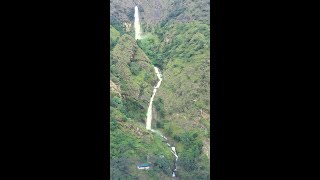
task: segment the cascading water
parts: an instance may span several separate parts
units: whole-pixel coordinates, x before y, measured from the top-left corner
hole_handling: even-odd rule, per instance
[[[135,39],[138,40],[136,39],[141,39],[141,31],[139,19],[139,13],[138,8],[139,7],[135,6],[135,12],[134,16],[135,20],[134,22],[135,32]]]
[[[159,80],[157,84],[154,88],[152,98],[151,96],[150,103],[148,108],[146,124],[146,129],[151,130],[151,131],[156,133],[160,135],[164,140],[166,142],[167,146],[171,148],[171,151],[175,157],[174,169],[172,175],[172,177],[176,177],[176,173],[177,169],[176,165],[178,158],[178,156],[175,147],[170,145],[168,142],[168,139],[164,136],[158,131],[154,130],[151,128],[152,116],[152,103],[157,90],[160,86],[162,81],[162,75],[160,71],[157,67],[154,67],[155,71],[156,74]]]
[[[152,113],[152,103],[157,90],[160,86],[162,81],[162,77],[160,76],[162,76],[158,68],[156,67],[154,67],[156,74],[159,80],[156,87],[154,87],[153,94],[150,100],[150,102],[147,113],[146,128],[146,129],[151,130]]]
[[[168,139],[164,136],[158,131],[156,131],[151,128],[152,116],[152,106],[153,100],[157,90],[160,86],[162,81],[162,75],[160,71],[157,67],[154,67],[155,72],[159,80],[157,84],[154,88],[153,93],[151,97],[150,102],[147,113],[146,125],[146,129],[156,133],[160,135],[164,140],[168,147],[171,148],[171,151],[175,157],[174,165],[174,169],[172,173],[172,177],[176,177],[176,173],[177,169],[176,165],[178,158],[178,156],[175,147],[171,146],[168,142]],[[141,39],[141,32],[139,18],[138,12],[138,8],[139,7],[135,6],[135,16],[134,14],[135,20],[134,24],[135,28],[135,39]]]

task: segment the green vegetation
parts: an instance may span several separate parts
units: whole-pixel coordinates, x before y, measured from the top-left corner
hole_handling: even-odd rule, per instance
[[[116,44],[119,38],[120,38],[120,34],[119,31],[117,31],[114,27],[110,25],[110,49],[112,50]]]
[[[111,26],[111,33],[110,44],[114,44],[111,50],[110,65],[110,69],[111,81],[121,89],[121,97],[116,92],[112,92],[110,98],[110,158],[110,162],[111,179],[162,179],[171,175],[171,170],[173,167],[173,156],[170,150],[162,140],[160,136],[149,132],[145,129],[145,123],[147,108],[154,85],[157,81],[153,67],[149,59],[139,47],[131,36],[125,34],[120,37],[120,33],[116,29]],[[137,169],[136,165],[140,163],[145,163],[148,161],[153,165],[149,171],[142,171]]]
[[[158,66],[163,74],[163,80],[153,102],[153,123],[152,127],[158,129],[166,135],[176,148],[179,156],[178,165],[178,178],[183,179],[210,179],[209,165],[210,131],[210,42],[209,0],[198,1],[190,0],[159,0],[164,9],[147,2],[139,6],[141,13],[141,22],[144,32],[141,40],[135,41],[133,32],[124,33],[124,22],[133,21],[133,7],[126,1],[120,0],[111,2],[112,7],[118,11],[112,11],[113,16],[110,27],[110,45],[111,49],[110,62],[110,80],[115,84],[110,97],[110,135],[111,179],[170,179],[172,171],[174,158],[170,150],[158,135],[145,130],[145,124],[146,114],[151,95],[157,79],[152,65]],[[148,161],[154,166],[148,171],[137,170],[136,165]],[[153,11],[161,9],[162,14],[158,21],[150,21],[154,18]]]
[[[120,32],[121,35],[124,34],[124,30],[122,25],[120,21],[116,18],[112,16],[110,18],[110,25],[111,25],[119,32]]]
[[[152,62],[152,64],[160,68],[162,68],[163,63],[162,60],[163,59],[162,55],[159,51],[158,49],[160,45],[160,40],[158,37],[158,36],[150,34],[146,34],[143,39],[137,41],[139,46],[146,54],[150,59]]]
[[[160,42],[154,50],[154,54],[162,54],[162,59],[160,62],[164,71],[163,76],[163,81],[161,87],[158,91],[154,101],[154,107],[157,111],[156,122],[156,127],[161,129],[176,142],[177,151],[179,152],[179,159],[178,163],[179,169],[178,173],[181,179],[209,179],[209,160],[203,151],[203,145],[210,137],[210,98],[210,90],[210,39],[208,38],[210,33],[210,27],[203,23],[194,21],[187,23],[174,23],[155,31],[155,36],[159,38]],[[146,50],[148,46],[139,46]]]
[[[120,122],[112,119],[111,123],[110,142],[110,158],[111,164],[110,162],[111,179],[142,179],[146,177],[149,179],[156,179],[154,173],[162,175],[168,175],[169,170],[172,168],[172,164],[171,160],[173,159],[172,155],[168,148],[164,146],[162,141],[160,137],[156,136],[145,130],[144,126],[141,126],[141,124],[132,122]],[[153,165],[149,172],[138,170],[136,166],[138,164],[147,162],[148,158]],[[138,127],[139,131],[136,131]]]

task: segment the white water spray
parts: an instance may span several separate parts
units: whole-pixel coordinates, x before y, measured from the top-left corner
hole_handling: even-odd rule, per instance
[[[163,138],[167,145],[171,150],[171,153],[175,156],[175,160],[174,169],[172,173],[172,177],[176,177],[177,168],[176,164],[178,160],[178,156],[175,147],[168,143],[168,138],[162,135],[160,131],[155,130],[151,128],[152,116],[152,106],[153,100],[157,90],[160,86],[162,81],[162,75],[160,71],[157,67],[154,67],[155,71],[156,74],[159,80],[157,84],[154,88],[153,93],[151,97],[150,102],[148,109],[147,116],[146,125],[146,129],[150,130],[155,133],[159,135]]]
[[[152,128],[151,129],[152,115],[152,106],[153,100],[157,90],[160,86],[162,81],[162,76],[158,68],[156,67],[154,67],[156,74],[159,80],[157,84],[154,88],[152,98],[151,96],[150,103],[148,109],[147,116],[146,125],[146,129],[151,130]]]
[[[135,32],[135,39],[138,40],[136,39],[141,39],[141,31],[139,19],[139,13],[138,8],[139,7],[135,6],[135,12],[134,16],[135,20],[134,22]]]
[[[157,90],[160,86],[162,81],[162,75],[160,71],[157,67],[154,67],[155,72],[159,80],[157,84],[154,88],[153,93],[151,97],[147,113],[146,125],[146,129],[151,131],[161,136],[165,141],[167,145],[171,150],[171,152],[175,157],[174,169],[172,173],[172,177],[176,178],[176,173],[177,169],[176,165],[178,158],[178,156],[175,147],[171,145],[167,142],[168,140],[166,137],[161,134],[162,133],[158,131],[151,128],[152,116],[152,106],[153,100]],[[139,18],[138,12],[138,8],[139,7],[135,6],[135,13],[134,15],[135,19],[134,23],[135,29],[135,39],[141,39],[141,32]]]

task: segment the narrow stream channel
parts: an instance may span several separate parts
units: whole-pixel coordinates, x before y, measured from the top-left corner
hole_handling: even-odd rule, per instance
[[[158,131],[156,131],[151,128],[152,116],[152,106],[153,100],[158,88],[160,87],[162,80],[162,75],[159,69],[160,68],[154,67],[155,72],[159,80],[157,84],[154,88],[153,93],[151,97],[150,102],[147,113],[146,125],[146,129],[156,133],[160,135],[164,140],[164,141],[169,148],[171,149],[171,151],[175,157],[173,173],[172,171],[172,177],[176,177],[177,168],[176,165],[178,158],[178,156],[175,147],[171,145],[168,143],[168,139],[164,136]],[[135,20],[134,22],[135,32],[135,39],[141,39],[141,29],[139,19],[139,11],[138,6],[135,6],[135,12],[134,16]]]
[[[177,169],[176,164],[178,160],[178,156],[175,147],[169,144],[168,141],[167,137],[163,136],[159,131],[155,131],[155,130],[151,128],[152,116],[152,104],[154,99],[155,93],[156,95],[157,90],[160,86],[162,81],[162,75],[159,69],[160,68],[155,67],[154,66],[155,72],[159,80],[156,86],[154,87],[153,94],[151,97],[150,102],[148,109],[147,116],[146,125],[146,129],[153,131],[151,132],[155,132],[158,134],[163,138],[165,143],[166,143],[169,148],[171,148],[171,151],[175,157],[173,173],[172,171],[172,177],[176,177],[176,175]]]

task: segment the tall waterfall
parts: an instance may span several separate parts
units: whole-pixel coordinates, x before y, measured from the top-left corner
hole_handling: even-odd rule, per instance
[[[135,20],[134,22],[135,32],[135,39],[138,40],[136,39],[141,39],[141,31],[139,19],[139,13],[138,8],[139,7],[135,6],[135,12],[134,16]]]
[[[157,90],[160,86],[162,81],[162,75],[160,71],[157,67],[154,67],[155,72],[159,80],[157,84],[154,88],[153,93],[151,97],[147,113],[146,125],[146,129],[158,134],[163,138],[167,145],[171,150],[171,152],[175,157],[174,165],[174,169],[172,171],[172,177],[176,178],[177,167],[176,165],[178,160],[178,156],[175,147],[169,144],[168,141],[167,137],[163,136],[160,131],[155,130],[151,128],[152,116],[152,104],[154,99],[155,93],[156,95]],[[135,19],[134,23],[135,31],[135,39],[141,39],[141,32],[139,18],[138,12],[138,8],[139,7],[135,6],[135,13],[134,15]]]

